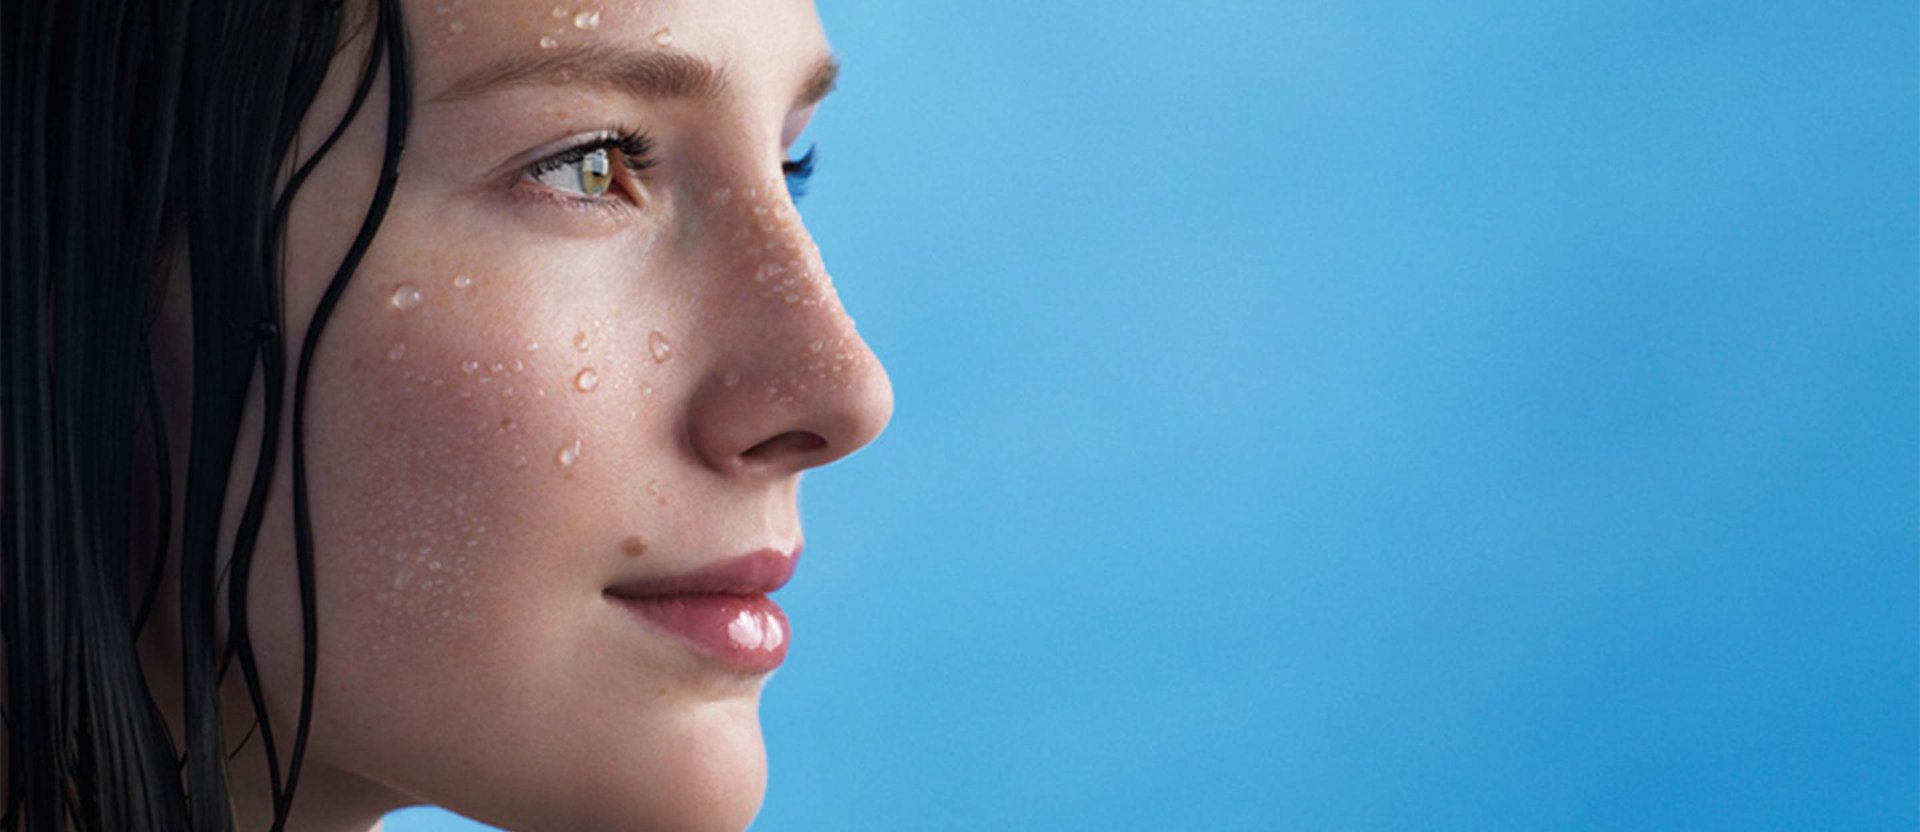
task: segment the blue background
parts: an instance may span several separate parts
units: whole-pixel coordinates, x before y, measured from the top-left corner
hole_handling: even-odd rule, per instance
[[[822,0],[822,13],[847,72],[813,131],[823,162],[803,207],[862,331],[889,365],[899,402],[891,428],[872,448],[807,478],[808,562],[784,597],[798,637],[763,706],[773,774],[760,830],[1191,829],[1195,830],[1778,829],[1912,830],[1920,825],[1920,575],[1916,569],[1920,452],[1916,11],[1913,2],[1065,2],[985,3]],[[432,810],[393,815],[390,832],[481,828]]]

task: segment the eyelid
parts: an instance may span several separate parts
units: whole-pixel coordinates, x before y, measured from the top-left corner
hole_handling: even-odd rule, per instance
[[[525,187],[537,188],[556,198],[576,203],[599,204],[620,201],[638,204],[639,193],[630,193],[624,198],[561,190],[541,181],[542,176],[567,166],[580,163],[599,150],[618,151],[620,158],[619,167],[625,168],[629,175],[637,174],[658,164],[658,160],[652,156],[653,140],[640,129],[627,127],[613,127],[568,140],[564,146],[518,166],[510,187],[516,190]],[[616,183],[622,178],[615,176]]]

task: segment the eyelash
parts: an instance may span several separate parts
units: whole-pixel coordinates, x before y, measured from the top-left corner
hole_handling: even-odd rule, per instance
[[[523,173],[523,180],[536,184],[543,175],[570,165],[582,162],[588,155],[601,150],[617,151],[619,163],[632,173],[637,174],[655,166],[659,162],[651,157],[654,142],[645,133],[633,128],[613,128],[571,147],[529,165]],[[544,187],[545,195],[571,207],[608,208],[617,207],[613,199],[565,193]]]
[[[654,142],[644,133],[634,128],[614,128],[574,146],[533,163],[522,173],[525,180],[537,183],[541,176],[569,165],[580,163],[590,154],[603,149],[618,151],[620,163],[633,173],[638,174],[657,165],[659,161],[651,157]],[[806,195],[808,184],[817,166],[817,145],[810,145],[806,153],[799,158],[782,161],[781,169],[789,195],[796,202]],[[611,208],[614,200],[554,192],[548,188],[550,196],[574,207]]]
[[[797,159],[782,162],[782,170],[790,197],[797,202],[806,194],[808,182],[813,175],[817,161],[817,145],[810,145],[806,153]]]

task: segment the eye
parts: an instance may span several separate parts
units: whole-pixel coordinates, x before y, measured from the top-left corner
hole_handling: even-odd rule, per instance
[[[526,172],[526,177],[541,185],[573,198],[589,201],[601,201],[617,180],[614,167],[616,162],[637,173],[653,166],[656,162],[649,155],[652,148],[651,140],[636,131],[613,131],[590,139],[531,165]]]
[[[817,159],[816,155],[817,145],[809,146],[806,153],[798,159],[783,161],[782,167],[787,189],[791,198],[797,201],[806,194],[808,181],[813,174]]]

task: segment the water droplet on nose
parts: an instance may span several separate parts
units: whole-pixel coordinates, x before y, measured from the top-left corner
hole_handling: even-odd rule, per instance
[[[387,360],[391,362],[396,362],[402,360],[406,353],[406,347],[404,343],[397,342],[392,345],[387,353]]]
[[[403,311],[410,310],[420,305],[424,298],[422,292],[416,287],[410,284],[402,284],[395,289],[390,298],[390,304],[395,308]]]
[[[461,368],[463,373],[471,375],[477,372],[480,368],[480,364],[477,360],[469,359],[462,362]]]
[[[585,352],[588,350],[589,337],[585,331],[580,331],[575,334],[572,340],[573,345],[576,351]]]
[[[548,50],[555,49],[558,45],[558,40],[551,36],[544,36],[539,39],[538,44],[541,49]]]
[[[573,19],[573,25],[577,28],[583,30],[590,30],[595,28],[599,25],[600,19],[600,13],[597,9],[590,11],[584,11],[576,15]]]
[[[556,455],[556,463],[563,469],[570,469],[578,462],[581,451],[581,439],[575,438],[570,444],[561,448]]]
[[[655,362],[663,364],[671,359],[673,348],[667,336],[659,330],[653,330],[649,336],[649,350]]]
[[[455,288],[464,290],[470,288],[474,282],[470,276],[463,274],[455,276],[452,280],[452,284]]]
[[[724,375],[723,381],[724,385],[729,388],[737,387],[740,383],[741,379],[738,373],[729,372]]]
[[[574,386],[580,392],[585,393],[592,392],[599,385],[599,378],[597,372],[592,368],[584,368],[574,378]]]
[[[651,39],[656,46],[663,47],[670,46],[673,42],[673,35],[669,27],[661,27],[652,34]]]

